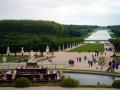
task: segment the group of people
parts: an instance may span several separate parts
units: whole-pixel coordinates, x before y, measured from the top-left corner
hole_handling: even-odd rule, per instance
[[[70,66],[74,67],[74,60],[70,59],[68,62]]]
[[[95,50],[95,57],[98,57],[100,53],[100,52]]]
[[[70,66],[74,66],[74,62],[75,64],[74,60],[70,59],[68,62]],[[82,58],[81,57],[77,57],[77,62],[80,62],[81,64]],[[88,57],[84,56],[84,60],[87,60],[87,58]]]
[[[77,56],[77,62],[81,62],[81,57],[78,58]]]
[[[94,62],[95,64],[97,62],[95,58],[96,57],[100,54],[96,53],[94,54],[96,55],[92,55],[92,59],[91,60],[86,57],[88,56],[84,56],[83,59],[84,61],[88,60],[88,63],[89,67],[92,67]],[[74,66],[75,62],[74,60],[70,59],[68,62],[70,66]],[[82,58],[81,57],[77,57],[76,60],[78,64],[78,62],[81,63],[82,62]]]
[[[93,61],[89,60],[88,61],[89,68],[90,67],[94,66],[93,65]]]
[[[113,61],[109,61],[109,66],[107,70],[105,71],[109,72],[112,71],[110,72],[114,72],[114,70],[119,68],[119,63],[117,63],[114,59]]]
[[[99,57],[96,55],[99,55],[95,53],[95,55],[92,55],[92,62],[97,63],[96,57]]]
[[[87,60],[88,62],[89,67],[93,67],[93,64],[96,63],[97,63],[96,57],[97,58],[99,56],[99,52],[97,51],[95,51],[95,54],[92,54],[92,58],[90,59],[86,56],[83,57],[83,59],[81,57],[77,57],[76,59],[76,62],[79,63],[83,62],[81,61],[84,60],[84,61]],[[112,72],[113,71],[114,73],[114,70],[119,68],[119,64],[114,60],[113,61],[109,61],[109,66],[107,70],[105,71],[110,72],[111,71]],[[70,66],[74,67],[75,61],[75,60],[71,59],[68,61],[68,62]]]
[[[94,60],[90,60],[89,58],[88,63],[89,67],[92,67],[93,66],[93,62],[96,62]],[[74,66],[75,62],[74,60],[70,59],[68,62],[70,66]],[[76,59],[77,63],[81,63],[82,62],[82,58],[81,57],[77,57]],[[84,61],[88,59],[87,56],[84,56],[83,59]],[[94,57],[93,58],[96,60]]]
[[[112,51],[112,48],[105,48],[106,51]]]
[[[82,58],[81,60],[81,57],[77,57],[77,62],[81,62]],[[84,60],[87,60],[87,56],[84,56]]]

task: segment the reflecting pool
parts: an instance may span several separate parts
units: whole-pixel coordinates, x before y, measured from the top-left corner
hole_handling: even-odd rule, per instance
[[[82,85],[97,85],[99,81],[99,84],[110,85],[111,85],[114,80],[120,80],[120,77],[111,76],[101,75],[88,74],[74,73],[65,73],[66,78],[67,76],[71,76],[70,77],[77,80],[80,81],[81,86]]]

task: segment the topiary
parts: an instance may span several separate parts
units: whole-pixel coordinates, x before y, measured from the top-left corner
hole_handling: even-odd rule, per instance
[[[78,87],[79,85],[79,81],[73,79],[69,77],[64,79],[60,82],[60,86],[65,87]]]
[[[23,77],[19,77],[21,78],[16,79],[14,83],[14,86],[17,87],[28,87],[32,85],[31,81],[27,78]]]
[[[112,87],[115,88],[120,88],[120,80],[116,80],[112,83]]]

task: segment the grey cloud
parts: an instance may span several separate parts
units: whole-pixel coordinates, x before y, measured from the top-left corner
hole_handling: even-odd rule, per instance
[[[0,0],[0,19],[32,19],[53,20],[60,23],[69,24],[94,24],[103,25],[120,24],[119,18],[120,12],[120,4],[119,6],[120,0]]]

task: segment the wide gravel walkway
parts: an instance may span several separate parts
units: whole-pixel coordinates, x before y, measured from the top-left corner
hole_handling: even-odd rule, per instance
[[[69,88],[55,87],[42,86],[40,87],[33,87],[25,88],[21,88],[7,87],[0,87],[0,90],[120,90],[120,89],[106,88]]]

